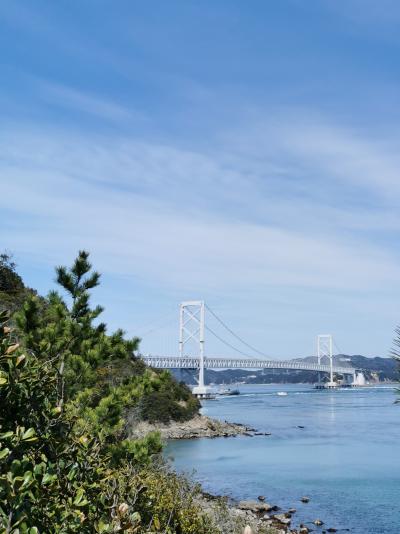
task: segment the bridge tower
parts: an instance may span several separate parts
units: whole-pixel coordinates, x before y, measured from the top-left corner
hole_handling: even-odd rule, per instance
[[[318,364],[321,364],[321,359],[325,357],[329,359],[330,371],[330,379],[326,387],[335,387],[336,385],[333,379],[333,339],[331,334],[320,334],[317,338],[317,350]]]
[[[199,374],[198,385],[193,389],[193,393],[200,398],[209,396],[210,392],[204,382],[204,361],[205,305],[204,301],[185,301],[180,304],[180,316],[179,339],[179,355],[182,359],[185,355],[185,347],[191,342],[195,344],[198,352],[195,356],[199,358]]]

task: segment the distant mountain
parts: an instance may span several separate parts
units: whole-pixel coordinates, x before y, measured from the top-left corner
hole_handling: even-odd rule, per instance
[[[240,382],[249,384],[272,383],[315,383],[318,379],[318,373],[310,371],[282,370],[253,370],[232,369],[219,371],[209,370],[205,370],[205,378],[207,383],[224,384],[232,384]],[[367,380],[371,382],[376,382],[397,381],[399,378],[399,370],[397,362],[390,358],[374,357],[372,358],[359,355],[339,355],[334,357],[337,362],[343,364],[343,360],[348,360],[348,364],[358,369],[363,370]],[[177,379],[193,385],[196,381],[197,372],[190,370],[178,370],[173,372]],[[296,361],[315,361],[317,357],[306,357],[304,358],[296,358]]]
[[[371,378],[377,377],[381,381],[397,381],[399,378],[399,371],[398,362],[391,358],[374,357],[372,358],[366,357],[359,355],[354,355],[349,357],[353,366],[367,371],[367,375]]]

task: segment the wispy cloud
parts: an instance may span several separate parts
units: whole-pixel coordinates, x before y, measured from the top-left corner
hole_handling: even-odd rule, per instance
[[[204,146],[204,150],[184,148],[177,143],[168,145],[127,136],[112,137],[88,132],[84,135],[48,127],[40,130],[25,125],[9,127],[0,136],[0,175],[2,186],[0,201],[2,245],[35,262],[50,265],[63,263],[81,247],[92,249],[96,264],[108,275],[124,277],[129,291],[134,292],[137,280],[175,299],[195,295],[229,301],[249,298],[256,307],[272,298],[278,307],[307,294],[312,311],[306,310],[310,321],[317,321],[322,296],[335,307],[339,307],[337,295],[342,294],[349,310],[359,310],[366,295],[390,309],[387,297],[400,283],[399,252],[392,247],[391,237],[400,231],[400,218],[393,206],[399,199],[396,156],[388,146],[326,121],[312,124],[297,122],[293,129],[283,116],[277,127],[251,126],[219,136],[219,145]],[[375,195],[374,203],[361,201],[370,193]],[[245,326],[248,320],[242,316],[236,319]],[[358,194],[359,202],[345,196]],[[297,313],[292,310],[286,320]]]
[[[39,10],[19,1],[0,6],[1,34],[5,75],[0,92],[3,119],[0,129],[0,247],[14,250],[27,279],[39,275],[32,283],[45,292],[52,265],[67,262],[80,247],[90,248],[96,266],[107,275],[99,292],[106,291],[107,320],[131,329],[133,321],[169,302],[204,296],[224,308],[224,317],[272,349],[286,345],[305,353],[314,333],[336,329],[348,350],[371,352],[386,349],[398,314],[400,252],[397,247],[400,228],[399,146],[397,57],[399,8],[394,0],[379,2],[355,0],[306,3],[290,0],[290,18],[285,7],[260,2],[256,12],[245,4],[181,8],[179,2],[166,3],[156,15],[151,7],[127,2],[109,18],[88,4],[44,3]]]
[[[63,85],[45,82],[40,82],[39,86],[41,94],[49,103],[53,103],[65,108],[73,109],[80,112],[91,114],[104,119],[117,121],[133,119],[135,115],[132,111],[116,103],[109,99],[104,99],[92,94]]]
[[[301,130],[297,128],[286,131],[287,150],[295,153],[305,166],[311,166],[321,173],[322,182],[334,178],[339,179],[343,185],[353,184],[362,189],[368,189],[374,193],[384,197],[386,201],[394,199],[398,200],[400,193],[400,158],[398,154],[398,140],[395,141],[397,146],[389,148],[393,140],[385,142],[380,139],[362,138],[356,133],[335,127],[317,124]]]
[[[359,209],[356,214],[334,205],[337,199],[329,198],[315,210],[312,191],[309,198],[293,198],[290,187],[291,176],[282,178],[279,191],[263,183],[265,176],[233,170],[226,165],[225,146],[221,156],[191,152],[183,149],[125,139],[77,138],[58,132],[22,134],[17,131],[0,139],[3,160],[1,174],[6,177],[1,204],[6,209],[9,197],[21,199],[15,209],[34,219],[44,213],[43,227],[38,226],[34,241],[59,254],[67,243],[71,249],[85,241],[100,252],[111,269],[123,274],[134,273],[141,277],[150,276],[166,285],[184,286],[210,291],[223,287],[227,291],[252,284],[261,286],[282,285],[353,289],[397,283],[400,273],[396,263],[396,254],[379,246],[374,240],[360,239],[356,231],[363,228],[362,221],[371,226],[370,216]],[[360,188],[373,186],[388,191],[396,175],[395,168],[383,156],[371,155],[371,151],[338,136],[323,137],[321,130],[303,131],[300,137],[282,135],[281,145],[313,173],[325,174],[326,179],[353,182]],[[382,215],[377,204],[377,230],[398,229],[398,218],[393,214]],[[33,241],[30,234],[13,235],[13,240],[26,250]],[[61,244],[57,237],[62,228],[68,228],[68,234]]]

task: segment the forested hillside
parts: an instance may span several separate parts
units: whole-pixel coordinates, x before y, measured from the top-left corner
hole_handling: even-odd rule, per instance
[[[27,298],[36,294],[34,290],[26,287],[22,279],[16,271],[16,265],[11,254],[4,252],[0,254],[0,311],[8,310],[8,311],[13,312],[20,308]]]
[[[205,378],[207,383],[224,384],[232,384],[240,382],[252,384],[295,383],[308,383],[312,384],[318,381],[318,373],[313,371],[291,370],[256,370],[230,369],[221,371],[205,370]],[[367,380],[374,382],[398,381],[398,363],[392,358],[386,358],[378,357],[370,358],[358,355],[350,356],[339,355],[337,359],[344,358],[348,359],[353,366],[358,369],[362,369]],[[184,372],[179,371],[173,372],[178,380],[184,380],[187,384],[191,384],[195,383],[195,372],[185,370]],[[310,358],[304,358],[305,361]]]
[[[139,346],[139,338],[125,339],[123,331],[108,333],[105,324],[98,320],[103,308],[90,306],[90,293],[99,283],[100,275],[92,269],[86,252],[81,251],[71,268],[59,267],[55,271],[59,290],[41,298],[25,286],[9,256],[2,256],[0,279],[1,288],[0,341],[0,531],[12,533],[61,532],[184,532],[203,533],[216,531],[194,500],[195,491],[188,482],[171,472],[160,460],[161,443],[157,432],[137,440],[129,439],[130,425],[140,420],[161,421],[188,419],[198,412],[199,404],[184,384],[180,384],[167,372],[157,372],[146,367],[136,356]]]

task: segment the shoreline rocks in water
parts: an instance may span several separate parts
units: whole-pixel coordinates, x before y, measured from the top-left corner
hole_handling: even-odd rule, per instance
[[[293,507],[286,512],[278,513],[279,507],[265,502],[265,496],[260,495],[257,500],[247,500],[234,503],[225,496],[215,496],[203,491],[201,496],[197,498],[199,504],[205,513],[213,517],[220,525],[223,533],[236,533],[241,534],[245,531],[246,527],[250,527],[252,534],[307,534],[313,530],[303,524],[296,528],[291,527],[292,515],[297,512]],[[168,424],[152,424],[143,421],[136,423],[129,436],[135,438],[140,438],[153,431],[159,431],[163,440],[170,440],[223,437],[271,435],[268,433],[261,433],[252,428],[242,424],[216,420],[203,415],[198,415],[190,420],[182,422],[172,422]],[[304,496],[299,500],[305,503],[309,502],[310,497]],[[326,531],[335,533],[336,529],[331,528]]]
[[[207,437],[207,438],[222,437],[233,437],[239,435],[253,436],[255,432],[253,428],[240,424],[216,420],[203,415],[199,415],[187,421],[179,422],[174,421],[167,424],[153,424],[143,421],[137,423],[130,433],[130,437],[135,438],[140,438],[152,431],[158,431],[161,435],[162,439],[191,439]]]
[[[227,497],[219,497],[203,492],[199,499],[199,503],[203,510],[215,520],[217,524],[221,525],[221,532],[228,533],[242,534],[248,532],[255,534],[306,534],[312,531],[307,526],[301,525],[297,528],[291,527],[292,517],[296,510],[272,514],[280,508],[266,502],[262,502],[255,500],[247,500],[237,503],[229,502]]]
[[[272,510],[273,506],[265,502],[250,501],[246,500],[247,501],[240,501],[238,505],[237,504],[237,509],[250,511],[256,514],[258,514],[262,512],[268,512]]]

